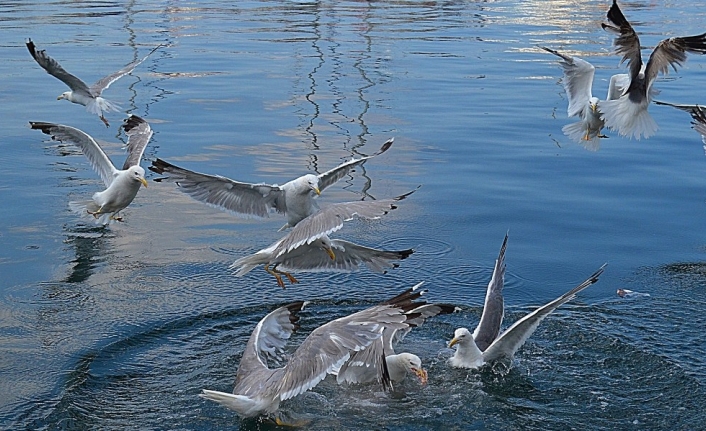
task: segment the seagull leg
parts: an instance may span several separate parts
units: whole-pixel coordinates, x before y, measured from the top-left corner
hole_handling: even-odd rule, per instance
[[[266,272],[272,275],[276,278],[278,285],[284,289],[285,285],[283,281],[281,276],[275,271],[270,269],[268,263],[264,268]]]
[[[290,422],[286,422],[281,419],[277,416],[274,420],[274,423],[278,426],[292,428],[298,428],[307,426],[312,422],[309,420],[303,419],[297,420]]]
[[[118,216],[117,213],[115,213],[110,216],[111,221],[112,220],[114,220],[119,222],[123,222],[124,221],[122,216]]]
[[[107,126],[105,127],[110,127],[110,126],[107,119],[101,114],[99,118],[100,118],[102,122]]]
[[[97,219],[102,213],[102,205],[99,209],[94,212],[92,212],[89,210],[87,210],[87,213],[91,215],[93,215],[93,217]]]
[[[289,273],[285,271],[282,271],[277,269],[277,265],[275,265],[272,269],[272,271],[278,274],[286,276],[290,282],[290,284],[295,284],[299,283],[297,279]]]

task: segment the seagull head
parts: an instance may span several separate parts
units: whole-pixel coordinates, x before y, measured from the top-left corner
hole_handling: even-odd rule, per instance
[[[333,246],[331,240],[327,236],[323,236],[323,237],[318,239],[319,246],[326,252],[331,259],[331,260],[335,260],[335,255],[333,251]]]
[[[599,99],[596,97],[591,97],[589,100],[589,105],[591,109],[594,113],[598,111],[598,107]]]
[[[135,165],[130,167],[127,171],[130,178],[141,183],[145,187],[149,186],[144,176],[145,172],[141,166]]]
[[[406,370],[416,375],[422,385],[426,384],[428,379],[428,375],[427,371],[423,369],[422,365],[421,360],[418,356],[410,353],[402,353],[398,355],[398,356]]]
[[[73,92],[69,91],[66,91],[58,96],[57,99],[58,100],[63,100],[61,99],[70,100],[71,94]]]
[[[469,330],[466,328],[460,328],[455,330],[453,339],[449,343],[449,347],[452,347],[457,344],[461,346],[466,346],[470,342],[474,342],[473,337]]]
[[[302,177],[303,181],[307,188],[305,189],[307,193],[311,190],[315,192],[318,195],[322,194],[319,188],[319,179],[317,175],[309,174]]]

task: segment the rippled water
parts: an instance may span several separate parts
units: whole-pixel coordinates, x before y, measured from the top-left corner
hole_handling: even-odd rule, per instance
[[[562,136],[561,127],[568,123],[559,65],[535,45],[549,46],[589,60],[597,67],[594,93],[602,96],[618,66],[609,35],[599,28],[609,1],[475,1],[326,2],[256,1],[234,2],[4,2],[0,7],[1,96],[0,187],[4,204],[0,210],[0,426],[10,429],[173,429],[270,428],[259,421],[241,421],[233,412],[197,397],[202,387],[230,391],[246,339],[259,319],[278,305],[297,299],[311,300],[292,346],[321,324],[387,298],[424,279],[431,300],[457,303],[463,311],[433,321],[406,337],[403,347],[420,355],[430,370],[426,388],[407,381],[392,395],[375,386],[340,388],[328,379],[311,392],[282,404],[286,416],[309,419],[314,429],[586,429],[591,428],[698,429],[704,421],[705,287],[706,156],[686,114],[660,105],[649,108],[661,130],[650,140],[605,139],[599,152],[589,152]],[[104,230],[88,226],[67,210],[67,200],[88,197],[101,183],[80,154],[26,127],[28,121],[53,121],[78,127],[103,141],[115,161],[122,162],[120,114],[112,114],[110,130],[78,106],[54,99],[65,87],[36,66],[23,45],[27,37],[89,83],[141,56],[158,44],[169,44],[104,93],[128,111],[145,117],[156,131],[145,158],[159,157],[187,168],[243,180],[281,183],[306,172],[322,172],[353,156],[374,153],[387,138],[395,136],[393,148],[323,194],[321,203],[396,195],[422,185],[401,207],[379,222],[350,224],[339,235],[362,244],[418,250],[389,274],[300,274],[301,284],[282,290],[260,269],[235,279],[227,268],[233,260],[273,243],[283,219],[243,220],[193,202],[168,185],[151,182],[125,213],[126,222]],[[610,265],[600,281],[546,320],[518,354],[512,367],[470,372],[448,369],[446,343],[457,326],[475,327],[495,256],[508,228],[507,324],[572,287],[606,261]],[[620,3],[648,48],[667,36],[702,33],[706,28],[706,11],[699,5],[663,1]],[[661,101],[706,104],[703,57],[691,56],[683,68],[658,81]],[[615,296],[618,287],[650,294],[626,300]]]

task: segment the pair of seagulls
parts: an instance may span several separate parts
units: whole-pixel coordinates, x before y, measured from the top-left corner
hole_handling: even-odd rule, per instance
[[[351,315],[334,320],[315,329],[286,360],[284,350],[287,341],[298,327],[299,314],[306,303],[300,301],[280,307],[265,316],[255,327],[244,350],[236,376],[234,388],[231,393],[204,389],[200,395],[204,398],[217,402],[245,417],[275,415],[281,402],[294,397],[314,387],[330,374],[335,375],[338,383],[381,383],[385,389],[392,390],[393,384],[402,381],[410,373],[416,375],[422,384],[426,384],[428,376],[418,356],[408,352],[396,354],[394,348],[412,328],[422,325],[426,319],[455,311],[457,307],[447,304],[432,304],[417,300],[426,292],[418,290],[422,282],[389,300]],[[448,361],[450,366],[456,368],[478,369],[486,364],[501,360],[512,360],[516,352],[535,331],[543,319],[563,304],[574,298],[580,291],[597,282],[604,269],[605,264],[586,280],[566,293],[528,314],[500,334],[504,311],[503,291],[505,268],[506,234],[488,286],[481,319],[473,334],[466,328],[458,328],[448,346],[457,348],[454,354]],[[276,368],[269,368],[268,359],[285,364]]]
[[[398,202],[410,195],[413,191],[388,199],[336,203],[320,208],[316,199],[324,190],[370,159],[386,152],[395,141],[391,138],[381,146],[380,150],[368,156],[353,159],[321,174],[307,174],[281,185],[245,183],[221,176],[190,171],[159,159],[155,160],[149,169],[165,177],[154,180],[174,182],[179,190],[198,201],[233,214],[244,216],[267,217],[270,212],[283,213],[287,218],[287,222],[280,230],[291,228],[286,235],[269,246],[253,254],[236,260],[231,266],[239,277],[246,274],[259,265],[263,265],[266,272],[274,276],[279,286],[285,287],[284,276],[291,283],[298,283],[290,271],[356,271],[362,264],[375,272],[381,273],[398,266],[397,261],[405,259],[413,253],[412,249],[391,251],[372,248],[328,236],[342,228],[345,222],[355,219],[375,220],[397,208]]]
[[[706,33],[694,36],[669,38],[661,41],[653,50],[647,63],[643,63],[639,37],[614,0],[607,14],[608,23],[602,23],[603,29],[617,35],[614,41],[615,52],[622,56],[621,63],[627,62],[629,73],[612,75],[606,100],[600,100],[591,94],[595,68],[588,62],[577,57],[572,57],[545,47],[541,48],[559,57],[564,73],[563,82],[569,103],[567,111],[569,117],[579,117],[580,121],[566,126],[562,129],[567,136],[591,150],[598,150],[603,127],[617,131],[621,136],[632,137],[637,139],[650,137],[657,131],[657,125],[648,112],[649,104],[658,91],[652,86],[659,73],[667,74],[670,67],[676,71],[687,60],[687,53],[698,54],[706,54]]]

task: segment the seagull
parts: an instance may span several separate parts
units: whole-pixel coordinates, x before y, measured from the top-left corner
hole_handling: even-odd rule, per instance
[[[299,313],[307,303],[301,301],[280,307],[265,316],[256,326],[245,347],[236,376],[232,393],[204,389],[199,396],[219,403],[235,411],[242,417],[253,417],[275,414],[281,402],[294,397],[314,387],[329,374],[338,369],[350,359],[351,355],[369,346],[383,335],[385,330],[404,330],[410,325],[407,320],[417,317],[406,313],[417,295],[409,290],[388,301],[327,323],[315,329],[290,356],[285,365],[278,368],[268,368],[269,359],[283,360],[283,349],[293,332],[298,329]],[[280,419],[276,417],[275,422],[281,425]]]
[[[353,169],[366,161],[387,151],[395,139],[391,138],[383,144],[379,151],[369,156],[353,159],[319,175],[307,174],[281,185],[259,184],[244,183],[221,176],[198,173],[181,168],[160,159],[154,160],[149,170],[168,177],[154,180],[175,182],[179,189],[194,199],[216,208],[238,215],[261,217],[267,217],[270,209],[287,216],[287,222],[280,230],[293,227],[299,222],[317,211],[319,207],[315,199],[324,190],[348,174]]]
[[[669,38],[661,41],[653,51],[646,65],[642,61],[640,41],[634,29],[622,13],[615,0],[606,15],[611,24],[602,23],[602,28],[618,35],[614,41],[616,53],[622,55],[621,63],[627,61],[630,79],[629,84],[618,99],[607,101],[601,104],[602,117],[605,122],[605,126],[613,130],[617,130],[620,135],[639,139],[643,136],[647,138],[653,135],[658,127],[648,112],[649,103],[657,92],[652,86],[658,74],[667,74],[670,66],[676,71],[687,59],[686,53],[706,54],[706,33],[694,36]]]
[[[431,304],[424,302],[409,303],[404,312],[409,316],[407,320],[408,327],[404,329],[385,328],[382,336],[368,347],[352,354],[350,359],[340,369],[332,374],[336,374],[338,383],[368,383],[376,381],[388,385],[386,389],[393,390],[392,383],[397,383],[403,381],[409,373],[416,376],[422,385],[426,384],[428,377],[428,373],[422,366],[421,360],[417,355],[406,352],[396,354],[394,348],[413,327],[421,326],[426,319],[442,314],[448,314],[456,311],[457,307],[447,304]],[[427,291],[416,291],[424,282],[421,282],[411,288],[402,295],[412,295],[416,299],[423,295]],[[390,304],[397,300],[397,297],[382,304]],[[389,379],[383,377],[389,375]],[[379,360],[384,357],[385,361]]]
[[[592,96],[592,90],[595,68],[592,64],[578,57],[572,57],[549,48],[540,46],[540,48],[561,58],[559,63],[562,67],[564,72],[563,83],[569,103],[567,111],[569,117],[577,116],[582,119],[578,122],[566,125],[562,129],[563,133],[587,149],[597,151],[600,147],[600,138],[608,138],[600,132],[604,126],[599,107],[603,102],[596,97]],[[606,101],[619,98],[625,88],[629,83],[629,76],[625,74],[616,74],[611,77]]]
[[[606,265],[602,266],[584,282],[558,298],[548,303],[523,317],[498,336],[503,317],[504,311],[502,292],[505,272],[504,255],[507,239],[506,235],[499,257],[496,262],[491,280],[488,286],[483,312],[478,326],[472,335],[468,328],[460,328],[455,330],[453,339],[449,343],[449,347],[456,346],[455,354],[449,360],[451,367],[477,369],[488,363],[504,359],[512,359],[515,353],[533,333],[537,328],[543,319],[563,304],[574,298],[576,294],[598,281],[598,277],[602,274]]]
[[[111,220],[122,221],[118,213],[133,201],[141,185],[147,186],[147,182],[144,177],[145,171],[139,164],[145,148],[153,133],[148,123],[144,119],[132,114],[124,123],[123,127],[128,137],[127,149],[128,155],[121,170],[117,169],[99,145],[91,136],[76,128],[64,125],[44,122],[30,122],[30,127],[51,136],[54,141],[69,142],[80,148],[94,169],[101,177],[107,188],[103,191],[94,193],[92,200],[83,202],[70,202],[70,207],[80,214],[91,214],[97,223],[104,225],[109,224]]]
[[[293,284],[299,282],[285,269],[305,271],[356,271],[362,263],[373,271],[382,273],[399,265],[393,262],[405,259],[412,254],[414,250],[389,251],[370,248],[340,239],[331,239],[328,235],[341,229],[345,221],[360,218],[369,220],[378,219],[397,207],[397,203],[411,194],[415,190],[393,198],[367,201],[356,201],[333,204],[323,208],[299,222],[285,236],[268,247],[248,256],[236,260],[229,268],[236,270],[236,277],[241,277],[259,265],[264,265],[265,271],[275,277],[279,286],[284,288],[283,274]]]
[[[692,127],[702,136],[702,140],[705,152],[706,152],[706,107],[702,105],[684,105],[668,103],[667,102],[655,101],[655,104],[671,106],[689,113],[692,117]]]
[[[130,63],[118,71],[101,79],[90,87],[83,81],[74,75],[69,73],[55,60],[46,54],[45,50],[37,50],[35,45],[31,39],[27,39],[26,45],[31,55],[38,64],[48,73],[65,83],[72,90],[62,93],[56,100],[67,99],[65,100],[85,106],[87,111],[98,116],[108,128],[109,124],[103,113],[104,112],[115,111],[120,111],[120,107],[114,103],[107,100],[101,97],[102,92],[109,87],[112,83],[131,72],[150,55],[163,45],[158,46],[153,49],[143,58]]]

